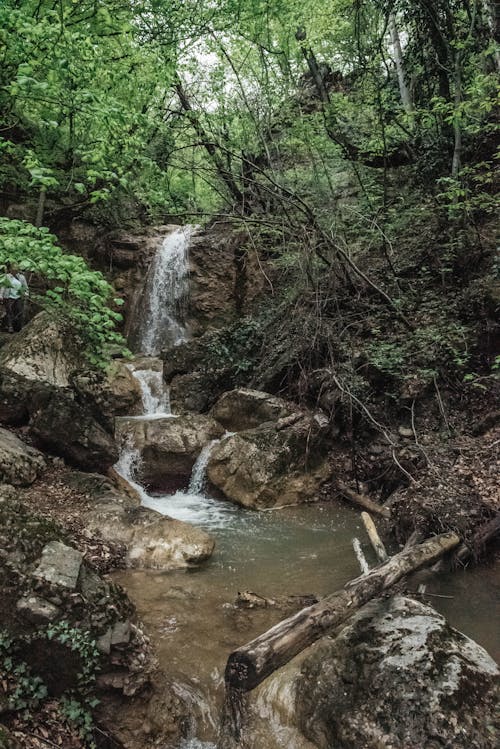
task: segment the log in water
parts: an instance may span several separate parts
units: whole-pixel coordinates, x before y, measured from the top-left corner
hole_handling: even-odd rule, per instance
[[[406,575],[433,563],[459,544],[460,538],[454,533],[447,533],[427,540],[423,543],[404,550],[367,574],[349,582],[343,589],[332,594],[315,604],[282,621],[259,637],[233,652],[229,657],[225,672],[226,685],[228,689],[252,690],[268,676],[283,665],[329,630],[343,622],[356,610]]]

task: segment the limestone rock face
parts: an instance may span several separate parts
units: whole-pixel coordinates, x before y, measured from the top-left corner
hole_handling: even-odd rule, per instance
[[[15,486],[24,486],[32,484],[45,467],[45,461],[43,455],[37,450],[32,447],[27,445],[12,433],[4,429],[0,429],[0,481]]]
[[[243,431],[223,439],[212,451],[208,464],[208,476],[211,482],[222,491],[227,498],[243,506],[258,509],[263,509],[303,503],[314,499],[321,485],[329,475],[329,466],[321,451],[321,436],[324,426],[322,419],[313,415],[299,412],[276,422],[267,422],[256,428]]]
[[[190,292],[188,306],[188,324],[196,336],[208,328],[227,323],[237,315],[247,310],[252,302],[264,288],[267,282],[254,246],[250,242],[246,231],[228,222],[218,222],[211,227],[194,235],[189,252],[190,278]]]
[[[95,470],[104,472],[118,460],[118,451],[113,436],[107,431],[78,403],[65,391],[54,390],[39,406],[31,416],[30,427],[32,433],[43,447],[66,459],[72,464],[87,470]]]
[[[140,386],[123,360],[113,360],[105,374],[99,372],[87,370],[81,370],[72,374],[71,378],[71,385],[81,398],[96,415],[106,418],[111,425],[114,416],[141,413],[141,391]]]
[[[119,435],[129,435],[140,454],[139,478],[142,483],[152,487],[160,488],[165,485],[165,481],[180,481],[180,485],[184,485],[202,448],[212,440],[220,438],[224,431],[218,423],[208,416],[190,414],[171,418],[149,419],[129,419],[125,418],[117,420],[117,430]]]
[[[4,345],[0,352],[0,365],[13,372],[33,381],[43,382],[59,387],[67,387],[72,373],[83,366],[83,359],[70,335],[60,325],[53,321],[47,312],[42,312],[34,318],[17,334],[13,335],[8,343]]]
[[[205,532],[181,521],[174,520],[148,508],[140,507],[131,497],[112,490],[108,490],[95,497],[95,506],[86,519],[86,528],[107,540],[124,544],[127,549],[127,562],[129,566],[138,568],[169,569],[181,568],[201,562],[210,557],[214,548],[214,540]]]
[[[290,416],[297,412],[297,406],[285,400],[264,392],[255,390],[240,388],[224,393],[211,410],[210,414],[229,431],[239,431],[253,429],[263,423],[273,421]]]
[[[497,745],[498,735],[495,731],[495,713],[498,702],[498,667],[483,648],[454,629],[433,609],[409,598],[396,596],[390,599],[374,601],[364,607],[334,639],[324,638],[304,661],[297,685],[296,706],[300,725],[305,736],[321,749],[362,747],[366,749],[393,749],[401,747],[472,749],[489,749]]]

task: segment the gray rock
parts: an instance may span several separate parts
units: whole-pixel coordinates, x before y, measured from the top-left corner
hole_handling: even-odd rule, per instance
[[[129,620],[124,620],[126,621],[116,622],[113,626],[111,634],[111,646],[127,644],[130,640],[131,634],[131,626]]]
[[[59,387],[67,387],[69,383],[69,378],[72,373],[81,369],[83,362],[82,352],[77,346],[75,340],[46,312],[42,312],[34,318],[0,350],[0,365],[13,372],[32,381],[42,382]]]
[[[41,624],[53,621],[59,616],[60,612],[57,606],[47,600],[35,595],[31,595],[22,598],[17,602],[16,607],[20,614],[29,621],[34,624]]]
[[[298,504],[314,500],[322,484],[331,474],[325,451],[326,442],[322,439],[323,427],[312,414],[297,412],[273,422],[267,422],[256,428],[243,431],[225,438],[212,450],[207,467],[208,478],[229,499],[242,506],[260,509]]]
[[[127,550],[126,561],[129,566],[139,568],[149,568],[162,570],[181,568],[205,561],[213,552],[215,542],[206,532],[187,523],[167,517],[153,510],[138,505],[131,498],[114,492],[96,498],[95,506],[86,517],[86,529],[106,540],[123,544]]]
[[[70,393],[63,390],[53,390],[45,400],[32,414],[30,425],[32,433],[45,448],[66,459],[70,463],[86,470],[95,470],[104,472],[118,460],[118,449],[112,435],[79,403],[74,400]]]
[[[40,561],[34,573],[36,577],[43,579],[51,583],[73,590],[76,588],[83,558],[82,553],[58,541],[53,541],[44,547]]]
[[[142,483],[154,488],[162,488],[169,479],[178,481],[181,486],[186,484],[195,462],[203,447],[209,442],[222,436],[224,430],[215,420],[208,416],[192,414],[175,418],[147,419],[117,419],[117,431],[123,440],[132,438],[133,444],[139,449],[141,460],[139,470],[139,477]]]
[[[412,429],[408,427],[400,426],[398,430],[399,435],[405,438],[413,438],[414,434]]]
[[[298,412],[298,407],[294,404],[265,392],[241,388],[224,393],[209,413],[229,431],[240,431],[254,428],[265,422],[274,421]]]
[[[358,612],[335,639],[324,638],[305,660],[297,683],[296,702],[299,723],[305,736],[321,749],[337,748],[390,749],[408,748],[431,749],[446,747],[457,749],[491,749],[495,748],[498,728],[495,717],[498,700],[498,667],[484,649],[448,625],[444,618],[431,608],[409,598],[396,596],[392,599],[373,601]]]
[[[5,429],[0,429],[0,481],[16,486],[25,486],[31,484],[44,469],[46,465],[43,455],[37,450],[21,441],[17,436]]]
[[[109,655],[111,648],[111,643],[112,629],[110,626],[103,635],[98,638],[96,642],[97,647],[100,652],[106,655]]]

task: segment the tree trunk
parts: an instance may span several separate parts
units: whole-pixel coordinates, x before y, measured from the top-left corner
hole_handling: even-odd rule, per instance
[[[361,512],[361,518],[370,541],[372,546],[379,561],[383,563],[388,560],[388,555],[384,545],[380,538],[375,525],[370,515],[365,512]]]
[[[461,114],[462,92],[462,63],[460,50],[455,50],[454,73],[454,84],[455,88],[454,97],[454,116],[453,121],[454,143],[454,147],[452,163],[451,176],[456,179],[458,178],[461,168],[462,142]]]
[[[46,195],[47,189],[45,186],[41,186],[39,194],[39,198],[37,208],[37,212],[35,222],[35,226],[38,228],[42,226],[44,214],[46,199]]]
[[[349,618],[355,611],[408,574],[433,563],[460,543],[460,538],[451,532],[429,539],[421,544],[402,551],[369,573],[349,582],[344,588],[313,605],[284,620],[254,640],[229,655],[225,673],[226,688],[248,691],[253,689],[267,677],[323,635]]]
[[[400,94],[404,110],[411,117],[413,114],[413,105],[409,89],[406,83],[404,64],[400,39],[396,24],[395,15],[391,12],[389,19],[389,27],[394,53],[394,57],[398,79]]]
[[[341,495],[352,503],[357,505],[368,511],[382,516],[388,518],[390,517],[390,510],[375,502],[365,495],[362,495],[352,490],[342,482],[338,481],[336,485]]]

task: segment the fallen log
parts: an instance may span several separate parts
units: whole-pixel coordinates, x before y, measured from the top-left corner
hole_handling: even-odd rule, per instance
[[[341,495],[352,503],[362,507],[370,512],[381,515],[386,518],[390,517],[390,509],[375,502],[365,495],[360,494],[352,490],[343,483],[338,481],[336,484],[337,489]]]
[[[485,524],[479,527],[474,534],[471,539],[467,544],[463,543],[458,549],[454,556],[454,560],[461,562],[465,561],[470,557],[480,556],[488,542],[500,535],[500,513],[498,513]]]
[[[251,691],[267,677],[324,634],[344,621],[356,610],[406,575],[433,563],[461,542],[458,536],[451,532],[434,537],[400,552],[378,567],[348,583],[343,589],[332,594],[279,623],[252,641],[230,654],[225,671],[226,688]]]
[[[384,545],[380,538],[375,525],[370,515],[365,512],[361,512],[361,518],[371,544],[379,561],[384,562],[388,559],[388,555]]]

